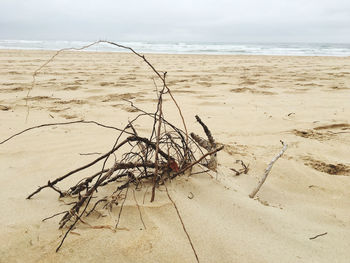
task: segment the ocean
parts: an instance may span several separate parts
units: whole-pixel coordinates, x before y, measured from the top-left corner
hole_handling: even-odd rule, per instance
[[[180,54],[224,54],[247,55],[269,55],[314,56],[350,56],[350,44],[314,43],[189,43],[181,42],[177,43],[143,42],[120,42],[114,41],[120,44],[131,47],[141,53],[157,53]],[[91,43],[86,41],[44,41],[40,40],[36,41],[32,40],[0,40],[0,49],[20,49],[43,50],[57,50],[71,47],[78,48]],[[85,50],[94,51],[102,51],[125,52],[125,50],[101,43]]]

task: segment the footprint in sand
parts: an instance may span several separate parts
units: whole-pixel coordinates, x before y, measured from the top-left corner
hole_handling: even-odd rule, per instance
[[[64,90],[76,90],[80,88],[80,86],[69,86],[63,89]]]
[[[251,80],[247,79],[239,83],[239,85],[254,85],[258,82]]]
[[[213,86],[212,85],[212,84],[208,82],[203,81],[199,81],[196,83],[202,86],[209,87]]]
[[[100,82],[99,85],[103,87],[106,86],[112,86],[116,83],[112,82]]]
[[[0,106],[0,110],[3,111],[9,111],[11,108],[9,106],[1,105]]]
[[[13,88],[4,88],[0,89],[0,93],[5,93],[16,92],[20,92],[24,90],[26,88],[20,87],[17,87]],[[7,86],[11,86],[9,85],[11,84],[7,85]],[[5,85],[7,84],[2,84]]]
[[[334,138],[339,134],[345,133],[349,133],[350,128],[350,124],[344,123],[337,123],[333,124],[325,125],[318,126],[312,129],[304,130],[293,130],[292,133],[293,133],[297,136],[305,138],[320,140],[320,141],[329,140]]]
[[[334,124],[326,125],[315,127],[314,130],[327,130],[334,129],[349,130],[350,128],[350,124],[344,123],[338,123]]]
[[[62,117],[66,119],[71,119],[80,118],[76,115],[62,114],[64,115],[60,115],[60,117]]]
[[[316,170],[325,173],[332,175],[346,176],[350,176],[350,166],[341,163],[333,164],[326,163],[322,161],[314,159],[310,156],[301,157],[303,161],[304,159],[304,164],[311,167]]]
[[[255,94],[268,95],[274,95],[278,94],[276,92],[262,91],[255,89],[249,88],[243,87],[245,88],[238,88],[232,89],[229,91],[236,93],[243,93],[247,92]]]
[[[296,129],[292,131],[293,134],[297,136],[309,139],[313,139],[317,140],[322,141],[328,140],[332,138],[332,135],[327,133],[316,132],[312,130],[308,129],[309,130],[296,130]]]

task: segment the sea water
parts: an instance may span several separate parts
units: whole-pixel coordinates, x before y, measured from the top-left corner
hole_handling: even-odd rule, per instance
[[[165,43],[159,42],[119,42],[116,40],[117,43],[130,47],[141,53],[157,53],[180,54],[224,54],[247,55],[281,55],[304,56],[350,56],[350,44],[320,43],[203,43],[169,42]],[[94,41],[89,42],[85,41],[73,41],[33,40],[0,40],[0,49],[21,49],[44,50],[57,50],[71,47],[78,48],[89,44]],[[102,51],[125,52],[125,50],[102,43],[85,50],[94,51]]]

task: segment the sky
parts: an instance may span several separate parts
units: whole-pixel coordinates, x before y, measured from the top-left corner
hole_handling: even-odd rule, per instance
[[[77,40],[88,41],[102,39],[114,41],[187,42],[307,42],[330,43],[350,43],[350,0],[200,0],[178,0],[172,1],[158,0],[34,0],[0,0],[0,39],[49,40]]]

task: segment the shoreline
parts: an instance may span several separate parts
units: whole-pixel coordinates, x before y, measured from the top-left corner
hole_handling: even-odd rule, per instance
[[[148,55],[153,55],[176,56],[176,55],[183,56],[223,56],[240,57],[238,56],[247,57],[285,57],[308,58],[350,58],[350,55],[343,56],[339,55],[289,55],[287,54],[283,55],[277,54],[279,55],[273,54],[239,54],[217,53],[213,54],[205,53],[154,53],[140,52],[136,50],[135,51],[141,54]],[[0,52],[8,51],[9,52],[16,52],[16,51],[20,52],[24,51],[25,52],[58,52],[63,49],[15,49],[16,48],[10,49],[6,49],[0,48]],[[105,53],[106,54],[132,54],[132,52],[118,51],[108,51],[78,50],[65,50],[62,52],[72,52],[72,53],[76,52],[78,53],[83,52],[101,54]],[[63,48],[64,50],[68,48]]]

